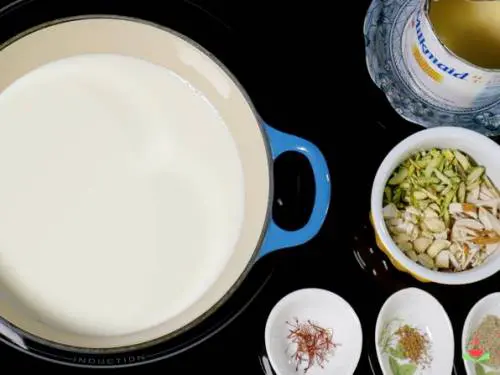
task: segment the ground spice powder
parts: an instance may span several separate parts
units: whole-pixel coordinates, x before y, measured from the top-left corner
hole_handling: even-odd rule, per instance
[[[395,334],[398,338],[398,344],[401,348],[405,357],[413,363],[417,365],[422,365],[426,363],[428,359],[428,349],[429,341],[427,335],[421,333],[416,329],[408,325],[404,325],[397,330]]]
[[[471,353],[479,352],[477,354],[482,354],[489,353],[489,359],[486,364],[493,367],[500,367],[500,318],[492,315],[487,315],[483,320],[472,336],[467,349]]]

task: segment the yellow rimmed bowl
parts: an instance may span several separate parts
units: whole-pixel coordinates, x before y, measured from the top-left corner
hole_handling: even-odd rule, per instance
[[[500,270],[500,252],[493,254],[482,264],[470,270],[459,272],[449,272],[435,271],[424,267],[407,257],[403,251],[394,242],[385,223],[383,215],[383,201],[384,189],[389,178],[398,165],[415,152],[435,148],[450,148],[457,149],[467,154],[479,164],[484,166],[489,177],[496,186],[500,186],[500,146],[489,138],[474,131],[462,128],[448,127],[438,127],[420,131],[404,139],[392,149],[382,162],[377,172],[373,183],[371,197],[371,221],[374,229],[378,247],[383,251],[398,270],[409,273],[418,280],[424,282],[433,282],[441,284],[456,285],[473,283],[488,278]]]

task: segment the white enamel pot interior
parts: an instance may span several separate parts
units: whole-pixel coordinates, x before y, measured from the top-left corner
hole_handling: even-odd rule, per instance
[[[0,52],[0,167],[3,182],[0,186],[0,242],[1,332],[10,344],[23,348],[23,336],[48,345],[77,350],[121,350],[164,340],[200,322],[228,297],[258,257],[275,250],[303,244],[317,234],[327,214],[330,197],[330,183],[327,165],[320,151],[308,141],[278,131],[261,122],[243,90],[225,68],[199,46],[172,31],[137,20],[97,16],[63,20],[31,30],[5,44]],[[273,160],[285,151],[296,151],[309,158],[317,187],[311,218],[303,228],[293,232],[283,231],[271,220]]]

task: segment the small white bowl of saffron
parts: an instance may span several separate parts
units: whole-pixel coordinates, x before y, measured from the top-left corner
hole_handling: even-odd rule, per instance
[[[291,293],[283,298],[275,305],[268,318],[265,330],[265,344],[270,363],[277,375],[288,375],[305,374],[309,375],[338,374],[349,375],[353,374],[359,361],[362,349],[362,329],[358,316],[348,302],[336,294],[322,289],[302,289]]]

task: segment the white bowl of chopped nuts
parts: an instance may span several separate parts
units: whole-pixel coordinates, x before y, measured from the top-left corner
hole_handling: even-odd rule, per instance
[[[385,252],[397,269],[411,274],[420,281],[447,284],[467,284],[482,280],[500,271],[500,146],[490,139],[474,131],[453,127],[437,127],[420,131],[406,138],[392,149],[379,167],[373,184],[371,199],[371,217],[379,248]]]

